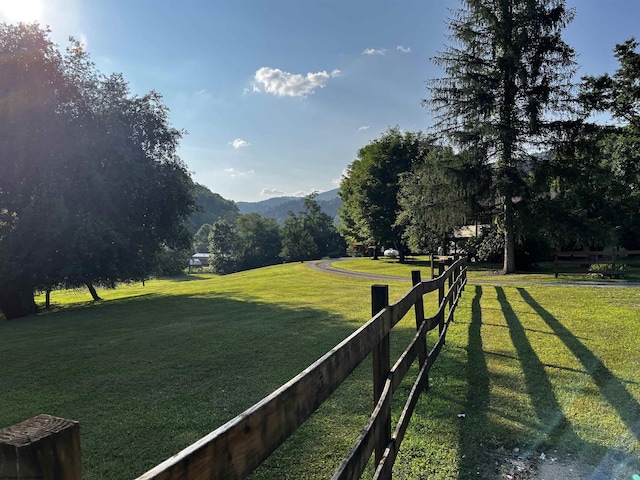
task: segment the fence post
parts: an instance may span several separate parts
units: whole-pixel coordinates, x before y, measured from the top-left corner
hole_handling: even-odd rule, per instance
[[[389,333],[387,333],[373,351],[373,370],[374,408],[382,394],[391,366],[390,363],[390,344]],[[374,316],[389,305],[389,292],[388,285],[372,285],[371,289],[372,303],[372,316]],[[379,463],[383,456],[387,444],[391,438],[391,418],[390,413],[384,421],[381,438],[375,439],[375,458],[376,464]]]
[[[615,268],[616,260],[616,251],[614,250],[612,250],[612,259],[611,274],[611,278],[616,278]]]
[[[424,308],[422,294],[417,301],[415,305],[416,329],[420,329],[420,327],[424,320]],[[426,360],[427,355],[426,342],[426,334],[424,340],[420,340],[418,344],[419,362],[419,366],[422,367]],[[421,283],[421,274],[419,270],[414,270],[416,271],[412,271],[412,283],[414,287]]]
[[[445,290],[444,281],[438,286],[438,310],[442,306],[445,295]],[[444,327],[444,309],[440,312],[439,323],[439,335],[442,334]],[[438,266],[439,273],[438,278],[444,270],[444,263],[439,263]]]
[[[81,456],[79,426],[78,422],[42,414],[15,425],[0,430],[0,479],[14,479],[65,480],[81,480]]]
[[[434,255],[436,255],[432,253],[430,256],[431,275],[431,279],[435,278],[435,268]]]

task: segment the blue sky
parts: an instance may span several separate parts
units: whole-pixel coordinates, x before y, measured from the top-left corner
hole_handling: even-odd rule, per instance
[[[424,81],[442,75],[429,59],[444,49],[448,9],[459,6],[456,0],[67,0],[0,0],[0,21],[37,21],[52,28],[52,39],[63,47],[70,34],[83,42],[102,73],[122,72],[134,93],[143,94],[153,89],[163,94],[173,126],[187,130],[179,151],[197,181],[226,198],[238,201],[257,201],[275,196],[304,194],[336,188],[344,169],[356,158],[357,150],[395,124],[406,130],[428,130],[431,124],[430,114],[419,102],[428,95]],[[640,37],[640,0],[568,0],[567,4],[576,9],[576,17],[563,36],[579,53],[580,74],[599,74],[616,70],[612,47],[632,36]]]

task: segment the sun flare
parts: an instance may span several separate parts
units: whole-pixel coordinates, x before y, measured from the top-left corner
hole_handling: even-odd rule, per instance
[[[44,10],[44,0],[0,0],[0,21],[17,22],[24,21],[22,22],[42,21]]]

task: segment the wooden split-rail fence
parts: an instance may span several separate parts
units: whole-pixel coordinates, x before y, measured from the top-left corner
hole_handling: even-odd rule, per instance
[[[298,375],[256,404],[230,421],[142,475],[136,480],[166,480],[245,479],[300,427],[345,380],[367,356],[373,355],[373,382],[374,408],[366,425],[332,479],[359,479],[373,454],[375,459],[375,479],[390,479],[395,460],[420,394],[429,388],[429,372],[444,344],[447,331],[466,282],[467,263],[465,258],[438,262],[438,276],[423,282],[419,271],[412,272],[413,287],[397,302],[389,306],[388,285],[373,285],[371,289],[372,303],[372,318],[348,337]],[[415,313],[416,334],[392,367],[390,356],[390,331],[413,309]],[[419,365],[419,372],[397,423],[392,431],[391,408],[393,396],[416,359]],[[425,318],[423,295],[438,291],[438,309],[434,315]],[[427,352],[426,334],[437,327],[439,335],[431,351]],[[80,478],[79,474],[67,478]]]

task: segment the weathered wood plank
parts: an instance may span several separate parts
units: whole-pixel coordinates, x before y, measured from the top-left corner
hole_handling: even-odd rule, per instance
[[[421,393],[425,390],[428,385],[428,375],[432,367],[444,344],[450,321],[446,321],[443,331],[436,344],[431,351],[414,384],[400,416],[391,440],[388,444],[375,472],[374,480],[386,480],[392,478],[392,470],[398,452]]]
[[[414,309],[416,325],[416,329],[419,333],[424,322],[424,304],[422,294],[415,302]],[[417,340],[419,361],[420,368],[423,366],[426,359],[427,352],[426,351],[426,334],[424,340]],[[422,283],[420,270],[412,271],[412,283],[414,287],[419,285]]]

